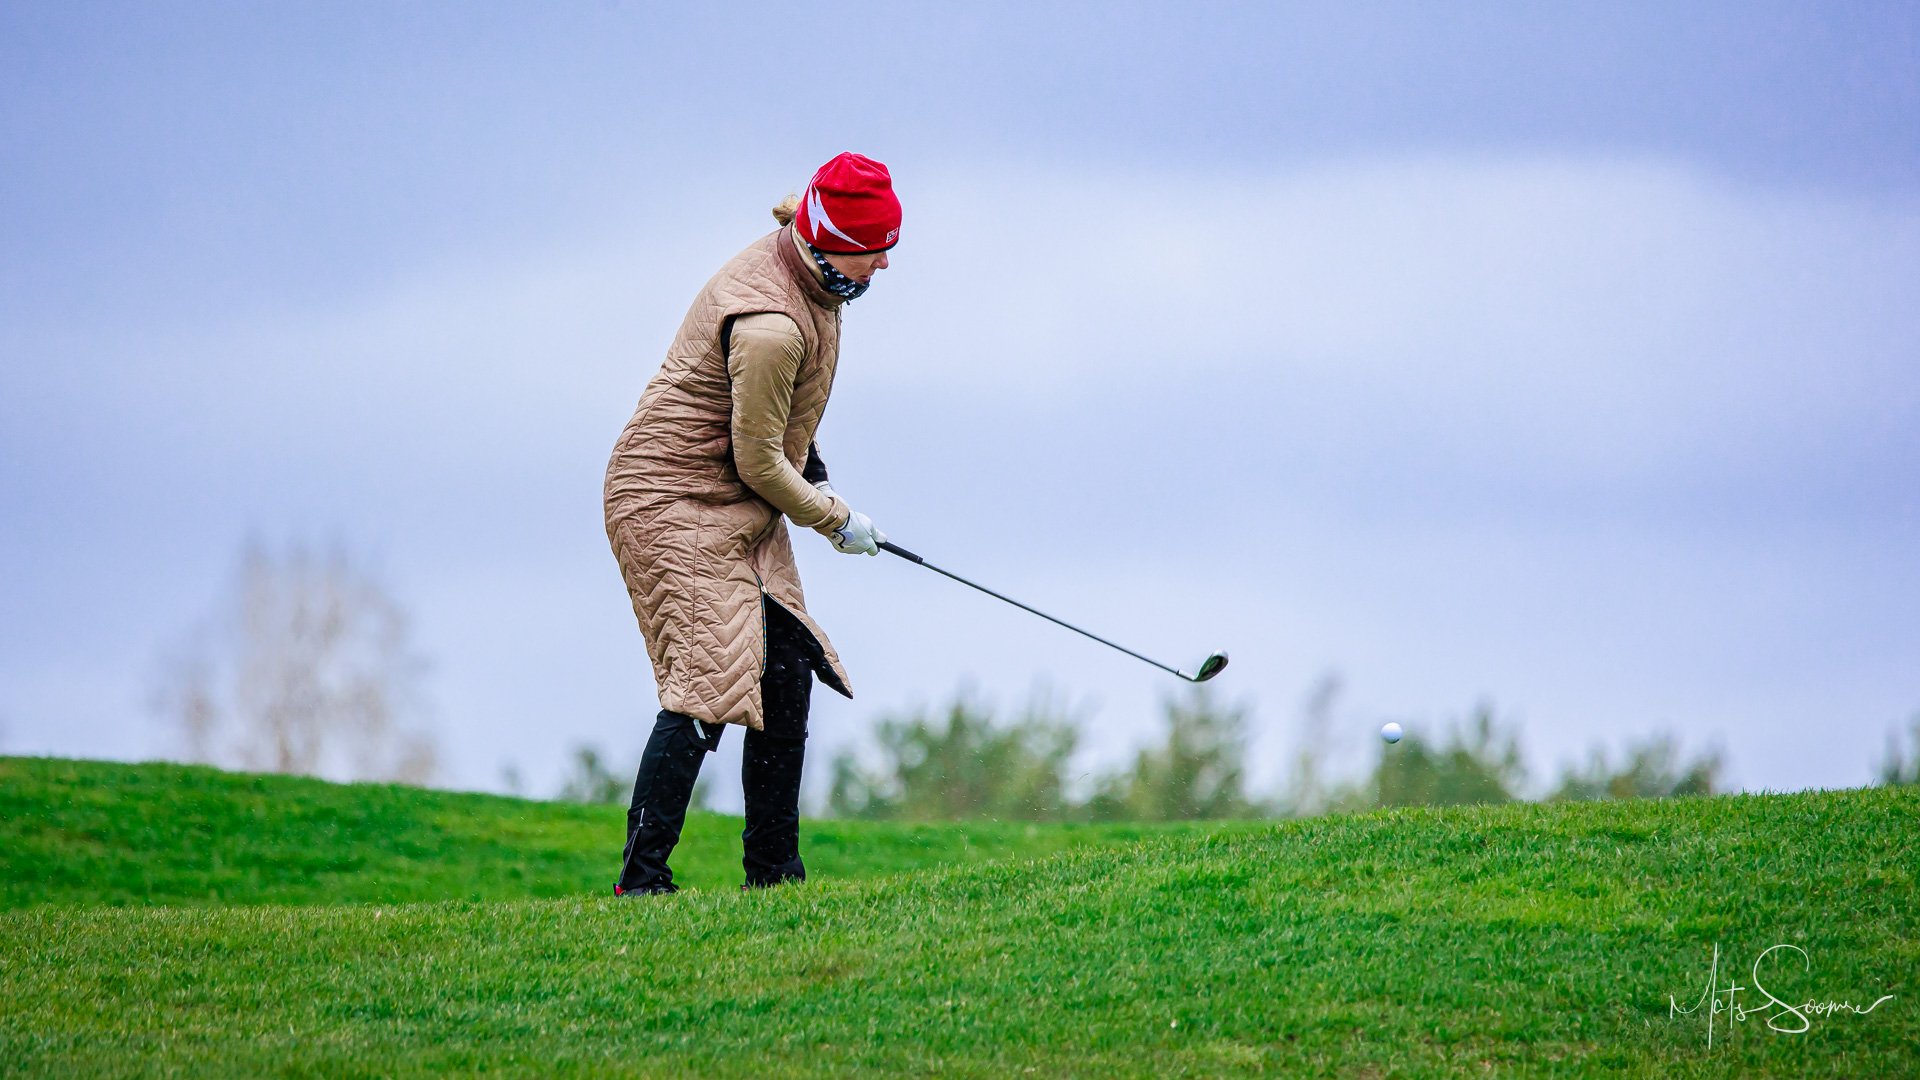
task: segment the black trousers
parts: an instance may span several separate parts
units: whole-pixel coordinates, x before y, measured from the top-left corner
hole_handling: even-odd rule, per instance
[[[806,878],[798,843],[799,799],[813,671],[824,659],[819,646],[802,623],[776,601],[764,599],[766,665],[761,679],[764,730],[746,732],[742,766],[745,818],[742,842],[746,886],[759,887]],[[692,791],[705,756],[717,748],[725,725],[709,724],[664,708],[659,714],[639,766],[628,815],[627,838],[617,891],[668,891],[674,887],[667,860],[680,837]]]

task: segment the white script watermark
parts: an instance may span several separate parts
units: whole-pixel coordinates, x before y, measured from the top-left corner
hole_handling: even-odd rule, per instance
[[[1768,990],[1762,983],[1762,970],[1774,953],[1786,950],[1798,954],[1804,971],[1811,971],[1811,962],[1806,951],[1794,945],[1780,944],[1766,949],[1756,957],[1750,970],[1750,985],[1740,985],[1730,979],[1723,987],[1720,978],[1720,951],[1716,943],[1706,987],[1691,1005],[1683,1006],[1670,994],[1670,1019],[1706,1011],[1708,1048],[1712,1047],[1716,1025],[1724,1015],[1730,1032],[1733,1024],[1763,1019],[1768,1029],[1779,1034],[1804,1034],[1810,1031],[1816,1018],[1823,1020],[1842,1014],[1861,1015],[1871,1013],[1882,1004],[1893,999],[1894,995],[1884,995],[1864,1006],[1845,1000],[1816,1000],[1811,998],[1797,1003],[1784,1000]],[[1769,974],[1776,986],[1783,985],[1777,974]],[[1741,995],[1751,992],[1746,1000],[1754,1003],[1744,1004]]]

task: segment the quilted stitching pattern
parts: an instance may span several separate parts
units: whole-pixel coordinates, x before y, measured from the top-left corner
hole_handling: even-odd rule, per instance
[[[731,392],[718,334],[728,318],[751,313],[782,312],[799,327],[808,350],[798,374],[783,448],[796,469],[801,468],[827,403],[837,362],[840,306],[807,272],[784,227],[749,246],[719,271],[696,297],[658,373],[652,378],[609,463],[606,485],[606,527],[654,668],[662,706],[706,721],[763,727],[759,683],[765,655],[762,591],[789,609],[818,640],[830,668],[822,680],[851,698],[850,681],[825,634],[807,612],[785,520],[740,480],[733,466],[730,440]]]

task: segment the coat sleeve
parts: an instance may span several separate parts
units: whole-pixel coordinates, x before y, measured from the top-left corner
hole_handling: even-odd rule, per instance
[[[795,523],[826,532],[845,524],[850,510],[838,497],[825,495],[812,486],[785,456],[784,446],[795,379],[805,353],[805,342],[793,320],[777,312],[736,317],[731,327],[727,362],[732,385],[731,429],[735,467],[742,481]]]

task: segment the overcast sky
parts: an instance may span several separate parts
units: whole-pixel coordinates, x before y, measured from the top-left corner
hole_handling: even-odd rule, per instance
[[[1256,711],[1255,777],[1276,775],[1304,694],[1326,672],[1342,675],[1338,740],[1357,761],[1387,718],[1430,732],[1484,700],[1521,728],[1535,770],[1660,729],[1727,751],[1735,784],[1775,788],[1863,783],[1920,690],[1920,9],[1910,4],[1272,5],[960,5],[942,12],[654,4],[29,4],[0,10],[0,751],[140,758],[180,749],[146,707],[160,652],[214,607],[244,539],[339,541],[364,554],[413,613],[450,785],[497,788],[505,763],[550,792],[574,743],[598,743],[630,768],[658,703],[599,515],[605,457],[695,291],[720,263],[772,225],[765,209],[845,148],[888,162],[906,211],[894,264],[847,313],[837,390],[819,436],[839,489],[897,540],[950,567],[1177,664],[1226,647],[1235,660],[1217,688]],[[816,695],[816,768],[882,713],[946,698],[963,683],[1010,707],[1040,684],[1088,709],[1086,769],[1116,763],[1152,731],[1168,677],[903,563],[842,557],[806,531],[795,534],[811,606],[846,658],[859,699]],[[713,771],[735,786],[738,737]]]

